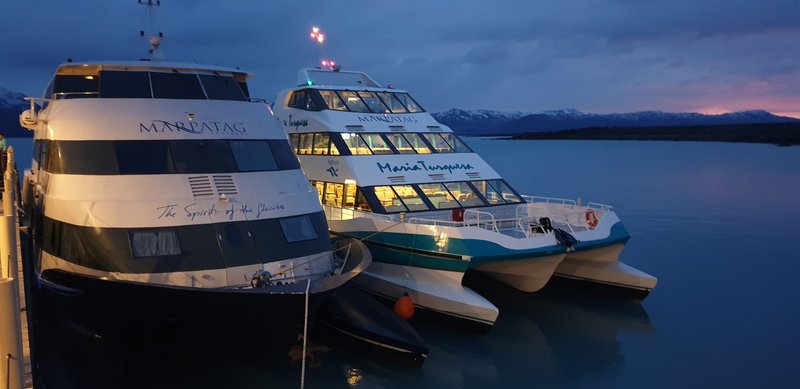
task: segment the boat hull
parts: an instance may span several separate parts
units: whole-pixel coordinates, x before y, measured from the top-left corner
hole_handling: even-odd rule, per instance
[[[527,292],[536,292],[546,285],[557,268],[565,257],[564,253],[526,259],[520,259],[505,261],[495,261],[487,262],[474,266],[475,270],[482,272],[499,281],[519,290]]]
[[[619,256],[624,248],[624,243],[617,243],[607,246],[603,246],[588,250],[577,251],[567,254],[564,260],[556,269],[554,275],[559,277],[589,284],[597,284],[598,288],[607,290],[614,294],[620,294],[642,299],[648,296],[657,283],[657,278],[625,264],[619,261]]]
[[[355,284],[380,297],[394,301],[407,292],[415,306],[454,319],[464,321],[471,327],[485,332],[493,325],[499,314],[499,309],[482,296],[461,284],[464,273],[459,271],[451,271],[383,263],[375,261],[368,269],[354,279]],[[379,254],[375,253],[376,259]]]

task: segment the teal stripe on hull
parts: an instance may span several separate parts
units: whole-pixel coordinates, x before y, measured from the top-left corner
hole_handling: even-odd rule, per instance
[[[443,248],[439,247],[432,236],[406,233],[383,232],[376,234],[371,231],[353,231],[345,233],[334,233],[360,239],[370,236],[365,242],[373,253],[373,260],[380,262],[444,270],[462,271],[484,263],[530,259],[555,255],[565,253],[565,246],[554,245],[524,250],[513,250],[487,240],[449,238]],[[628,241],[630,236],[622,223],[616,223],[607,238],[586,242],[578,242],[575,246],[575,251],[585,251]],[[461,257],[472,257],[469,261],[462,260]]]

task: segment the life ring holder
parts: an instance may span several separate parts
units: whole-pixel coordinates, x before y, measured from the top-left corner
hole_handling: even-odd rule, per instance
[[[593,209],[588,209],[585,213],[585,219],[586,223],[589,228],[589,229],[593,229],[598,226],[599,220],[599,219],[596,213]]]

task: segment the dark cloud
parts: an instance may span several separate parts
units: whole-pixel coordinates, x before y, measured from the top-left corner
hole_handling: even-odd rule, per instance
[[[347,67],[368,71],[379,81],[411,90],[431,111],[457,107],[538,111],[570,107],[588,111],[615,112],[649,109],[680,111],[730,106],[788,110],[800,101],[800,5],[797,0],[649,0],[513,0],[445,2],[416,1],[386,2],[364,0],[285,2],[202,0],[164,0],[153,19],[157,30],[166,33],[164,50],[171,60],[238,66],[256,73],[251,85],[254,94],[272,99],[278,90],[294,85],[298,68],[315,64],[323,57],[331,57]],[[39,0],[7,2],[0,17],[4,39],[0,39],[0,86],[36,95],[45,87],[55,67],[69,56],[77,60],[134,59],[144,56],[147,46],[137,33],[151,24],[147,9],[132,0],[116,1],[89,0],[80,2]],[[322,26],[329,38],[324,48],[314,45],[306,36],[312,24]]]

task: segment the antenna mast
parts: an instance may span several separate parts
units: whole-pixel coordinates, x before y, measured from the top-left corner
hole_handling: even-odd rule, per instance
[[[151,47],[148,51],[152,61],[165,61],[166,59],[165,55],[161,52],[160,47],[163,40],[163,32],[154,33],[153,12],[153,7],[160,7],[160,0],[138,0],[139,4],[145,5],[148,9],[150,24],[150,30],[148,33],[148,40],[151,46]],[[140,30],[140,36],[144,38],[145,32]]]

